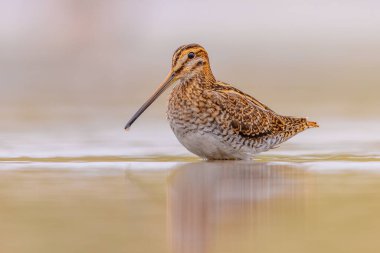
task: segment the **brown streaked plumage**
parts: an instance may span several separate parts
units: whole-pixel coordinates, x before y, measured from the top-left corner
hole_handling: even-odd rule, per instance
[[[191,152],[205,159],[251,159],[254,154],[265,151],[275,147],[300,132],[308,128],[318,127],[317,123],[302,118],[278,115],[274,111],[251,96],[225,83],[216,80],[212,73],[207,52],[203,47],[197,44],[190,44],[179,47],[175,52],[172,61],[172,68],[166,80],[135,114],[125,126],[126,131],[133,123],[149,106],[156,98],[172,84],[176,83],[170,95],[167,116],[173,131],[180,142]]]

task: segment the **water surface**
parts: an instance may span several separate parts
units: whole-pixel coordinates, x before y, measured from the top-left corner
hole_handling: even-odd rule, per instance
[[[111,128],[103,124],[80,124],[72,127],[52,125],[46,128],[31,127],[34,134],[14,128],[9,128],[3,132],[0,160],[0,252],[189,252],[205,253],[224,252],[378,252],[378,235],[380,231],[380,151],[379,121],[334,121],[326,120],[319,123],[324,127],[303,133],[276,149],[259,155],[252,161],[207,162],[201,160],[187,152],[177,141],[166,124],[140,123],[127,135],[122,132],[122,126]],[[109,122],[113,126],[120,126],[114,122]]]

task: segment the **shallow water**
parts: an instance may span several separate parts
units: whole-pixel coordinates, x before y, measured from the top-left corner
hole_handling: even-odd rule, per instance
[[[24,129],[10,127],[3,130],[0,159],[0,252],[205,252],[378,252],[378,235],[380,231],[380,139],[378,132],[380,121],[333,121],[326,119],[319,121],[321,128],[307,131],[292,139],[277,149],[258,155],[254,161],[216,162],[203,161],[187,152],[177,141],[166,124],[140,121],[127,135],[122,132],[122,125],[115,122],[92,124],[78,124],[68,129],[67,125],[45,124],[43,129],[35,125],[27,125],[33,130],[32,134]]]
[[[380,1],[191,1],[191,5],[183,1],[66,1],[6,1],[0,1],[0,253],[242,253],[322,253],[379,252],[380,217],[380,135],[379,100],[380,86]],[[136,122],[129,133],[125,134],[123,127],[127,120],[164,79],[170,68],[172,53],[180,44],[200,43],[207,49],[213,72],[216,78],[244,91],[283,115],[308,116],[322,127],[298,135],[276,149],[259,155],[251,162],[205,162],[192,155],[178,143],[164,119],[167,94],[161,96]]]

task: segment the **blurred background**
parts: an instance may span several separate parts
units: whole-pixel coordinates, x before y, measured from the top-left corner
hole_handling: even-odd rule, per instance
[[[203,45],[209,52],[214,73],[218,79],[232,84],[261,100],[280,113],[294,115],[306,115],[315,119],[320,116],[334,118],[350,116],[372,118],[378,111],[380,103],[378,96],[380,80],[380,27],[379,2],[375,0],[357,1],[353,0],[283,1],[237,1],[232,4],[228,1],[129,1],[23,0],[2,0],[0,4],[0,117],[9,124],[13,122],[54,119],[83,115],[86,119],[115,117],[124,123],[164,78],[170,67],[172,54],[179,45],[196,42]],[[165,98],[161,98],[148,112],[149,117],[165,118]]]
[[[0,0],[0,252],[144,252],[202,253],[221,252],[378,252],[380,181],[380,110],[380,0],[238,0],[234,1],[62,0]],[[212,68],[217,79],[231,84],[250,94],[281,114],[308,117],[322,126],[298,135],[275,149],[257,156],[253,162],[204,162],[188,152],[176,139],[165,120],[167,92],[150,107],[126,135],[123,128],[128,119],[165,78],[170,68],[172,54],[179,45],[198,42],[209,52]]]

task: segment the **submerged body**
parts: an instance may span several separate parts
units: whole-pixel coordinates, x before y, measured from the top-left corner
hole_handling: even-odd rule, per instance
[[[178,140],[191,152],[205,159],[251,159],[254,154],[265,151],[275,147],[305,129],[319,126],[314,122],[308,121],[304,118],[299,118],[279,115],[256,99],[225,83],[216,81],[211,70],[207,53],[204,48],[196,44],[192,44],[179,47],[173,55],[172,70],[167,79],[154,94],[140,109],[127,124],[126,130],[133,122],[170,84],[177,82],[170,95],[167,116],[171,127]]]

